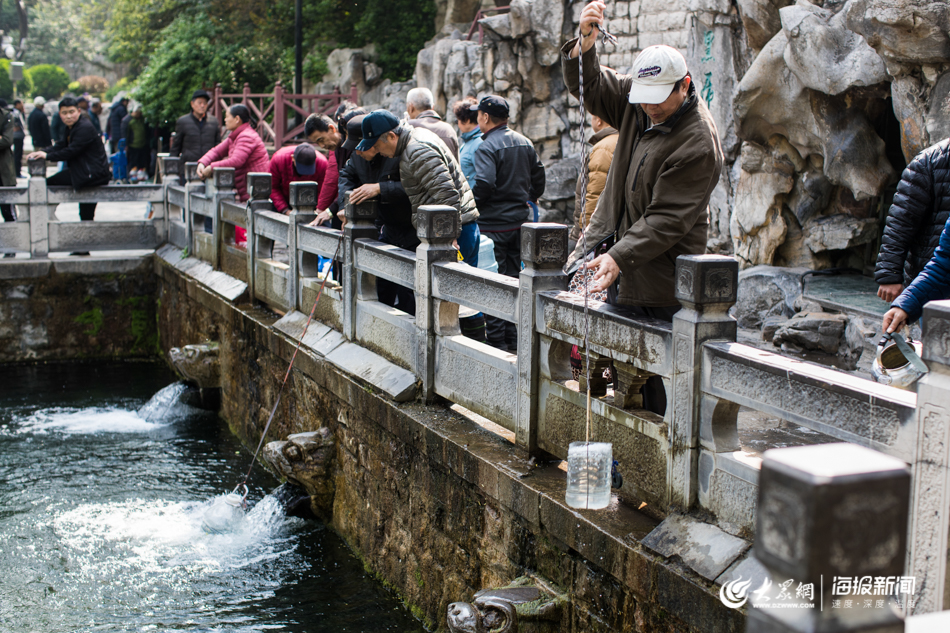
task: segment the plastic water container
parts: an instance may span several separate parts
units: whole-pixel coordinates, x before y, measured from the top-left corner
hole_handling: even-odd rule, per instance
[[[202,529],[208,534],[222,534],[234,531],[243,520],[245,515],[244,508],[247,491],[246,486],[243,497],[237,490],[226,495],[219,496],[205,513],[202,518]]]
[[[478,268],[483,270],[498,273],[498,266],[494,256],[494,244],[492,240],[484,235],[480,236],[478,259]]]
[[[568,506],[580,509],[603,509],[609,505],[611,497],[612,444],[600,442],[574,442],[569,445],[567,485],[565,499]]]

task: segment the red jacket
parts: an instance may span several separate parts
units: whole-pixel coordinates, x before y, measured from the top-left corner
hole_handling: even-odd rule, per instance
[[[297,174],[294,168],[292,159],[296,146],[286,146],[275,152],[270,161],[269,170],[272,176],[272,184],[271,199],[277,212],[284,213],[289,212],[289,205],[288,201],[290,185],[293,182],[314,181],[318,186],[318,201],[322,194],[323,186],[328,165],[327,160],[320,152],[316,152],[316,171],[313,175],[305,176]]]
[[[235,171],[235,187],[238,201],[244,201],[248,199],[246,184],[246,175],[250,172],[266,172],[268,168],[268,154],[264,144],[257,132],[248,123],[244,123],[231,132],[227,138],[204,155],[198,162],[208,167],[233,167]]]
[[[337,200],[338,194],[338,189],[339,169],[334,152],[331,151],[327,160],[327,168],[324,183],[321,183],[321,190],[318,199],[317,209],[321,210],[326,210]]]

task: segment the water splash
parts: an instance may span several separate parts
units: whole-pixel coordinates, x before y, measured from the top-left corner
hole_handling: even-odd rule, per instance
[[[184,382],[176,382],[160,390],[142,407],[138,411],[138,415],[145,420],[155,422],[163,421],[167,423],[186,416],[193,412],[192,408],[180,401],[181,396],[188,388]]]

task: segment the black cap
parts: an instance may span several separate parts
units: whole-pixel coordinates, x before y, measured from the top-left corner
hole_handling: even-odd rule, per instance
[[[476,105],[471,106],[470,110],[484,112],[489,115],[501,119],[505,119],[509,118],[509,107],[508,103],[503,97],[496,95],[489,95],[485,97]]]
[[[205,98],[210,102],[211,98],[209,93],[203,89],[195,90],[191,99],[192,101],[199,98]]]
[[[316,170],[316,152],[312,145],[305,143],[297,146],[293,153],[294,169],[300,175],[305,176],[309,176],[314,174]]]
[[[362,122],[365,115],[358,115],[348,120],[346,126],[346,139],[342,145],[342,148],[351,151],[355,149],[357,145],[362,139]]]

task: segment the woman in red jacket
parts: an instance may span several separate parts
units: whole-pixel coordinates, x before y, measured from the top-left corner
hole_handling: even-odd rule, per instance
[[[239,202],[247,201],[248,197],[246,183],[246,175],[250,172],[268,172],[269,158],[263,141],[250,124],[250,111],[244,104],[234,104],[225,112],[225,126],[230,132],[227,138],[204,155],[198,162],[197,174],[203,179],[210,177],[215,167],[231,167],[235,169],[234,184]],[[235,238],[238,243],[246,242],[246,231],[239,227],[235,227]]]

